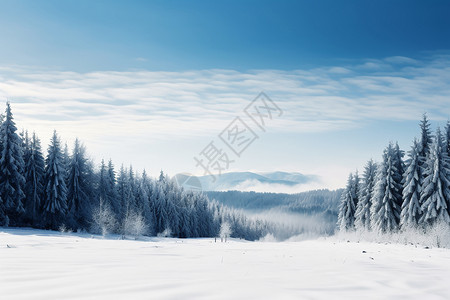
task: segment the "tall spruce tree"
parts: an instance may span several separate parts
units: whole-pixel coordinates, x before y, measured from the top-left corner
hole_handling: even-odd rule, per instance
[[[23,214],[25,212],[23,202],[25,196],[23,189],[25,184],[24,171],[25,165],[23,157],[22,141],[17,133],[17,131],[11,110],[10,103],[6,102],[6,109],[5,118],[0,127],[0,196],[3,201],[9,221],[11,225],[20,225]]]
[[[149,232],[152,232],[154,228],[153,227],[154,218],[150,204],[150,198],[151,192],[150,188],[151,184],[150,185],[149,179],[145,170],[144,170],[142,174],[141,178],[138,179],[138,184],[136,200],[137,200],[138,208],[141,211],[147,225],[149,225]]]
[[[376,177],[376,165],[373,160],[369,160],[366,165],[364,171],[361,192],[357,206],[355,216],[355,226],[357,230],[370,230],[370,216],[371,200],[373,196]]]
[[[101,210],[104,207],[109,207],[107,197],[108,199],[107,184],[107,171],[104,159],[101,160],[100,168],[98,176],[97,195],[99,199],[99,206]]]
[[[450,156],[450,121],[447,121],[447,123],[445,129],[445,149],[448,155]]]
[[[425,113],[420,123],[421,135],[420,141],[421,145],[421,149],[420,153],[419,153],[421,166],[423,166],[423,164],[426,160],[427,157],[430,152],[430,148],[433,141],[433,138],[431,132],[431,128],[430,130],[431,125],[427,117],[426,113]]]
[[[69,167],[67,203],[68,203],[68,211],[75,222],[75,225],[83,228],[87,228],[89,219],[90,219],[92,213],[92,209],[89,197],[88,196],[90,191],[88,163],[86,158],[84,146],[81,145],[78,139],[76,139],[74,145],[73,151]]]
[[[394,175],[393,174],[393,178],[396,184],[399,188],[399,190],[397,191],[400,196],[397,203],[401,209],[403,201],[402,197],[403,191],[404,178],[405,168],[405,164],[403,160],[405,154],[403,150],[401,150],[398,144],[398,142],[396,142],[393,148],[393,161],[396,171]]]
[[[26,182],[24,191],[26,196],[25,208],[27,217],[31,225],[38,225],[39,217],[41,214],[43,201],[42,200],[44,189],[44,177],[45,163],[41,148],[40,140],[33,132],[27,151],[28,152],[25,156],[25,176]]]
[[[59,137],[57,135],[56,131],[54,131],[48,150],[48,154],[46,159],[46,163],[44,179],[44,204],[43,208],[46,228],[57,229],[66,222],[67,204],[67,189],[65,181],[66,171],[64,168],[63,155],[61,148]]]
[[[116,217],[119,217],[120,207],[118,202],[115,184],[115,174],[113,165],[111,159],[109,162],[107,167],[105,163],[103,158],[101,162],[100,171],[98,177],[98,189],[97,194],[99,201],[100,208],[105,208],[109,209],[113,212]]]
[[[4,226],[9,224],[9,219],[6,214],[6,210],[4,202],[0,194],[0,226]],[[4,118],[3,114],[0,114],[0,129],[3,122]],[[0,141],[0,150],[1,148],[1,139]]]
[[[341,197],[341,200],[339,208],[338,222],[338,226],[341,231],[346,231],[354,229],[355,213],[358,201],[358,190],[359,180],[357,175],[353,176],[351,173],[348,178],[347,185]]]
[[[407,227],[416,227],[421,216],[420,199],[422,180],[422,167],[420,154],[422,149],[422,144],[415,139],[413,145],[408,153],[409,158],[407,161],[407,168],[404,175],[403,202],[401,211],[400,224],[402,228]]]
[[[386,232],[398,229],[400,219],[402,195],[400,194],[401,186],[397,179],[399,175],[396,165],[396,150],[391,142],[388,147],[384,150],[383,157],[383,161],[378,165],[377,176],[374,195],[372,200],[371,215],[371,223],[372,229],[378,232]]]
[[[107,181],[108,191],[110,194],[110,199],[111,203],[110,204],[117,217],[119,217],[121,212],[121,207],[118,196],[116,182],[116,174],[112,160],[111,159],[108,161],[107,174]]]
[[[136,194],[137,187],[136,184],[136,179],[134,173],[133,168],[130,164],[130,168],[128,170],[127,182],[126,191],[126,196],[125,209],[127,214],[133,213],[134,214],[138,213],[138,207],[136,199],[137,192]]]
[[[122,164],[121,167],[119,171],[119,175],[117,181],[117,187],[118,201],[120,205],[120,211],[121,213],[119,218],[123,220],[126,217],[127,213],[127,194],[128,180],[127,171]]]
[[[438,222],[442,222],[450,224],[449,207],[450,209],[450,163],[448,155],[444,147],[443,138],[440,129],[437,128],[433,144],[425,165],[423,186],[420,200],[423,213],[420,219],[420,222],[425,225],[431,225]]]

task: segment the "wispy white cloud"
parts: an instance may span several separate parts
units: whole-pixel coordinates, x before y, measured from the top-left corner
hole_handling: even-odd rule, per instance
[[[146,130],[150,133],[162,135],[176,131],[179,124],[190,128],[189,133],[196,134],[211,130],[215,126],[221,127],[219,120],[229,120],[230,116],[237,113],[263,89],[286,111],[284,122],[278,123],[281,129],[287,124],[294,125],[295,130],[334,130],[333,122],[339,128],[344,124],[355,125],[355,121],[362,119],[417,119],[418,114],[427,110],[439,117],[446,118],[449,113],[448,103],[450,94],[448,87],[450,80],[450,58],[442,57],[424,63],[405,57],[393,57],[382,60],[372,60],[359,64],[308,70],[280,71],[276,70],[257,70],[244,73],[228,70],[209,70],[178,72],[156,72],[146,71],[78,73],[74,72],[39,70],[23,67],[13,68],[1,67],[0,97],[16,102],[17,112],[28,119],[66,120],[64,122],[100,122],[104,124],[119,124],[124,129],[139,128],[148,123],[164,121],[164,128],[149,126]],[[399,63],[403,66],[393,71],[394,65]],[[315,123],[305,128],[305,123]],[[367,69],[361,72],[361,66]]]
[[[383,59],[348,62],[342,65],[303,70],[252,70],[245,72],[218,69],[175,72],[161,72],[141,70],[120,72],[106,71],[84,73],[19,66],[0,66],[0,99],[12,101],[15,115],[20,127],[34,129],[46,139],[56,127],[67,140],[79,136],[88,144],[133,139],[137,141],[147,139],[171,140],[181,136],[215,136],[237,115],[241,115],[244,107],[261,91],[265,91],[284,112],[283,117],[271,124],[271,130],[279,132],[314,132],[333,131],[360,126],[367,120],[417,120],[426,110],[434,120],[446,120],[450,115],[450,55],[434,55],[421,60],[398,56]]]

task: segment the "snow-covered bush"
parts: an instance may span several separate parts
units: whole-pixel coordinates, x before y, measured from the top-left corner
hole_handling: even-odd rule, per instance
[[[263,237],[258,240],[258,241],[263,242],[277,242],[277,240],[273,234],[271,233],[266,234],[264,237]]]
[[[220,229],[219,236],[220,234],[221,241],[227,241],[227,238],[229,238],[232,232],[230,224],[227,222],[222,222]]]
[[[96,233],[100,233],[104,236],[111,232],[115,232],[117,228],[117,221],[111,209],[107,206],[103,206],[96,209],[94,209],[92,217],[93,222],[91,228],[92,232]]]
[[[172,235],[172,230],[170,228],[166,228],[164,231],[157,234],[158,237],[171,237]]]
[[[126,235],[132,236],[136,238],[146,234],[148,231],[148,227],[142,214],[132,212],[134,213],[128,213],[126,217],[124,218],[123,223],[123,236],[128,236]]]
[[[422,247],[427,247],[450,248],[450,226],[443,222],[441,222],[425,228],[418,226],[405,226],[399,231],[382,233],[374,231],[368,231],[364,230],[351,232],[338,232],[335,236],[340,240],[356,242],[363,241],[381,243],[396,243],[408,245],[419,245]]]

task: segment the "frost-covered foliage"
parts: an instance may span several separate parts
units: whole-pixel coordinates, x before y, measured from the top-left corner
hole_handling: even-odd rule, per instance
[[[23,203],[25,196],[23,191],[25,184],[24,171],[25,167],[25,163],[23,159],[24,154],[23,152],[22,141],[17,133],[17,129],[12,114],[10,104],[8,101],[6,104],[6,109],[5,118],[0,127],[0,192],[2,204],[0,210],[9,215],[10,225],[20,225],[25,211]],[[1,226],[5,224],[5,217],[0,217]]]
[[[132,236],[135,238],[137,238],[144,235],[148,233],[148,224],[146,224],[144,218],[141,213],[133,212],[129,212],[125,217],[123,220],[122,229],[122,234],[124,237],[127,236]]]
[[[58,230],[62,226],[68,230],[87,230],[101,234],[115,233],[133,236],[148,235],[164,232],[168,235],[176,237],[213,237],[218,235],[221,223],[225,221],[230,224],[234,237],[256,240],[267,234],[268,226],[265,222],[249,219],[239,212],[224,207],[201,193],[187,192],[178,186],[162,172],[157,180],[148,177],[145,171],[139,176],[132,167],[126,168],[122,166],[117,177],[111,159],[106,166],[103,160],[97,172],[87,155],[84,147],[77,138],[71,153],[66,145],[63,150],[61,142],[55,130],[51,139],[45,161],[38,137],[33,133],[31,140],[25,130],[19,137],[16,129],[9,102],[7,104],[5,118],[0,117],[0,225],[28,226]]]
[[[421,135],[420,139],[421,147],[421,151],[419,152],[420,160],[423,163],[430,152],[430,149],[433,139],[431,132],[431,128],[430,130],[431,125],[427,117],[426,113],[425,113],[420,123]]]
[[[444,134],[445,136],[445,141],[444,139],[445,144],[445,148],[448,155],[450,155],[450,121],[448,121],[446,125]]]
[[[423,247],[427,247],[450,248],[450,226],[446,223],[434,223],[436,224],[426,227],[428,228],[404,226],[400,231],[381,233],[373,231],[366,231],[340,232],[336,235],[337,239],[355,242],[362,242],[364,241],[380,243],[396,243],[408,245],[414,245]]]
[[[90,175],[92,173],[89,164],[85,155],[85,148],[80,143],[76,138],[72,155],[68,166],[67,195],[68,212],[70,216],[74,221],[74,227],[79,227],[86,228],[88,221],[90,218],[92,209],[90,200],[91,188],[89,182],[92,179]]]
[[[371,214],[371,219],[372,229],[379,232],[383,232],[392,231],[398,229],[400,217],[402,196],[401,193],[401,176],[398,171],[396,164],[397,154],[395,148],[391,142],[388,147],[384,150],[383,157],[383,161],[378,165],[377,176],[377,181],[374,194],[372,201]]]
[[[407,168],[404,177],[403,202],[401,213],[400,224],[402,227],[406,226],[410,226],[414,227],[417,226],[422,211],[420,205],[420,198],[422,182],[421,181],[423,173],[420,154],[423,146],[415,139],[413,145],[408,153],[409,157],[407,161]]]
[[[43,200],[42,198],[44,190],[44,175],[45,163],[39,139],[34,132],[30,141],[26,133],[27,138],[25,140],[25,151],[24,155],[25,161],[25,187],[24,191],[26,196],[25,201],[25,208],[26,212],[25,223],[31,225],[39,221],[40,210]]]
[[[92,224],[91,231],[95,233],[99,233],[104,236],[108,234],[108,233],[117,232],[118,228],[118,223],[116,217],[114,213],[111,209],[108,204],[103,204],[93,210],[92,219]]]
[[[360,195],[355,214],[355,228],[358,230],[370,230],[370,210],[372,205],[371,200],[373,197],[375,183],[376,177],[376,171],[377,167],[373,160],[369,160],[366,165],[364,170],[363,179],[360,190]]]
[[[357,211],[356,225],[357,231],[354,235],[375,236],[377,241],[381,235],[385,238],[406,239],[412,242],[422,239],[427,236],[426,241],[435,240],[435,245],[450,245],[450,240],[447,236],[450,232],[450,124],[448,121],[443,135],[438,127],[435,134],[431,135],[430,124],[425,113],[420,123],[420,138],[414,140],[406,162],[402,161],[404,154],[397,144],[390,143],[383,153],[383,161],[378,164],[373,195],[371,199],[370,220],[370,226],[358,226],[361,207],[366,207],[364,183],[359,204]],[[345,220],[341,221],[341,224],[351,224],[352,220],[350,213]]]
[[[439,127],[436,132],[435,138],[426,161],[426,166],[424,172],[423,188],[422,189],[420,201],[423,214],[420,220],[421,223],[429,225],[437,222],[450,224],[449,208],[450,198],[450,163],[448,155],[444,146],[443,140]]]
[[[354,229],[356,207],[358,203],[359,191],[359,177],[356,172],[356,175],[350,174],[348,179],[346,188],[343,193],[341,197],[341,203],[339,209],[338,224],[339,230],[343,231],[352,230]]]
[[[65,180],[66,170],[64,169],[63,158],[60,146],[60,140],[55,131],[54,131],[48,151],[44,179],[45,184],[44,189],[44,202],[42,207],[44,214],[43,213],[45,227],[53,229],[57,229],[67,219],[65,218],[67,211],[67,190]]]
[[[219,235],[221,239],[221,241],[225,241],[225,243],[230,236],[231,234],[232,233],[230,224],[227,222],[223,222],[220,227],[220,230]]]

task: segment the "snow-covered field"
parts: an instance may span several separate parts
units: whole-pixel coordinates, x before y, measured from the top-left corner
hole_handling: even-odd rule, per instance
[[[67,234],[27,229],[0,229],[0,299],[344,299],[383,299],[390,298],[445,299],[450,297],[450,250],[390,244],[364,243],[349,243],[332,238],[307,241],[274,243],[233,240],[226,243],[215,243],[213,239],[179,239],[151,238],[142,241],[109,239],[80,234]]]

